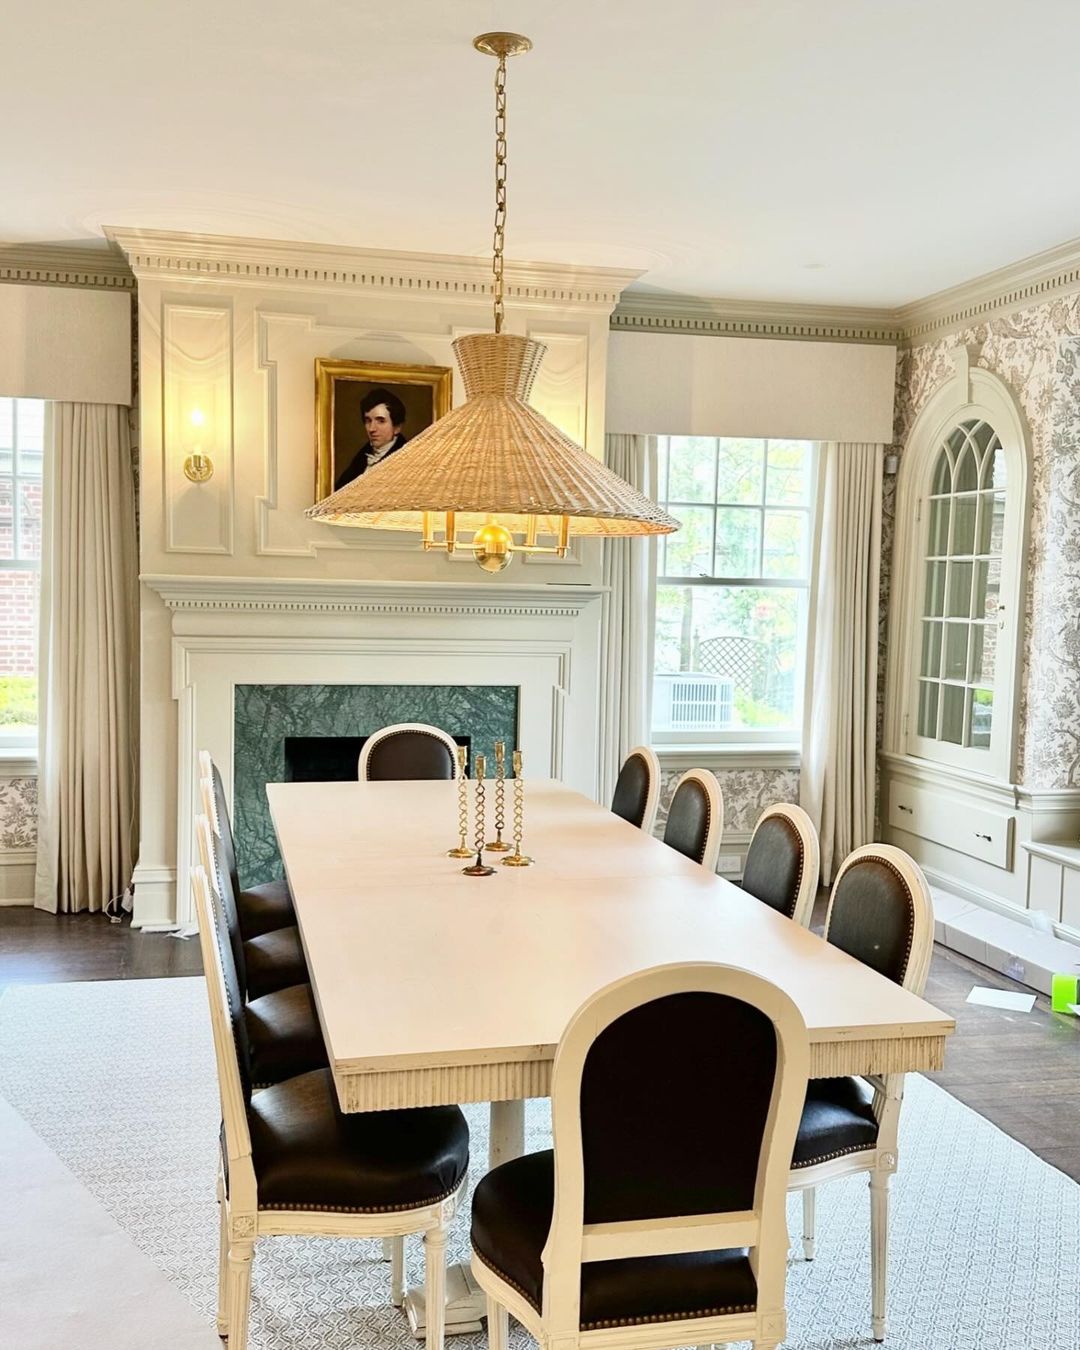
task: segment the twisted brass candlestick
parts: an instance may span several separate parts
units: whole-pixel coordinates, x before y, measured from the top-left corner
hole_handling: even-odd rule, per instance
[[[505,822],[504,806],[505,802],[505,741],[495,741],[496,770],[495,791],[495,814],[496,836],[495,840],[486,844],[486,851],[509,854],[511,846],[501,838]]]
[[[464,859],[472,857],[472,851],[466,841],[468,826],[467,780],[466,765],[466,750],[464,746],[458,746],[456,750],[458,770],[458,794],[457,798],[459,831],[460,842],[458,847],[448,850],[448,857]]]
[[[483,863],[482,856],[486,828],[485,811],[485,794],[484,783],[486,764],[485,755],[476,755],[474,760],[476,777],[475,832],[475,846],[476,860],[471,866],[462,869],[464,874],[470,876],[491,876],[494,872],[494,868]]]
[[[534,859],[521,853],[521,843],[523,831],[523,802],[524,786],[522,766],[522,753],[516,749],[513,753],[514,785],[514,822],[513,826],[514,838],[514,852],[502,860],[502,866],[523,867],[531,865]]]

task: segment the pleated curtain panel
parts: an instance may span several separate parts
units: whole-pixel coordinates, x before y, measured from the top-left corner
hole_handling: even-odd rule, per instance
[[[620,766],[630,749],[648,743],[651,719],[651,680],[655,619],[656,541],[650,537],[612,538],[603,539],[602,583],[607,589],[602,598],[600,659],[600,800],[610,802]],[[605,461],[607,466],[651,499],[656,500],[657,454],[655,437],[620,433],[605,436]]]
[[[829,883],[847,853],[874,838],[876,766],[879,594],[880,578],[883,445],[867,443],[826,443],[824,450],[823,494],[817,555],[814,561],[812,593],[817,597],[808,638],[807,658],[810,677],[801,756],[800,801],[820,831],[822,882]]]
[[[129,886],[135,858],[138,736],[137,558],[134,488],[127,407],[102,404],[49,403],[46,408],[39,662],[39,810],[35,905],[54,912],[102,909]]]

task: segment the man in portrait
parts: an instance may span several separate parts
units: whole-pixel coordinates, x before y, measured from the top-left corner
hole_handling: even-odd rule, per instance
[[[335,476],[334,491],[338,490],[364,473],[369,468],[394,453],[407,443],[408,439],[403,433],[406,415],[405,405],[397,395],[384,387],[377,387],[364,396],[360,405],[367,440]]]

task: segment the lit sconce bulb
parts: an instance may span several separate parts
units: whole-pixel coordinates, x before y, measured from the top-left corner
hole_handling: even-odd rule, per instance
[[[199,428],[203,427],[205,423],[205,415],[200,408],[193,408],[190,414],[190,420],[193,426]]]
[[[186,458],[183,465],[184,475],[193,483],[207,482],[213,475],[213,461],[203,453],[201,442],[197,440],[193,450]],[[199,431],[205,426],[206,420],[205,413],[197,407],[190,411],[189,418],[191,425]]]

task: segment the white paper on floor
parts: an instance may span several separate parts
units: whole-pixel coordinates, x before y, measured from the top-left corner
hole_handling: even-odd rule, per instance
[[[968,996],[966,1002],[1004,1009],[1023,1012],[1031,1012],[1036,1000],[1036,995],[979,986],[974,986]]]

